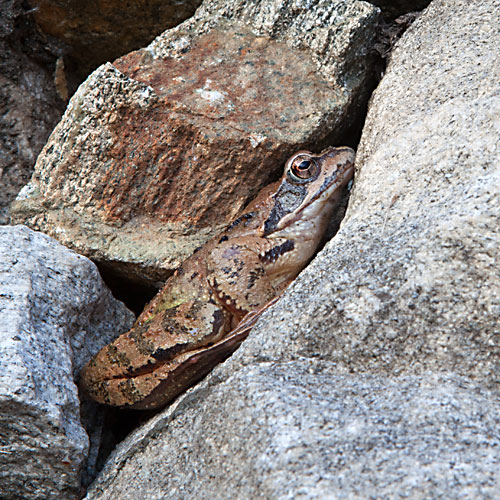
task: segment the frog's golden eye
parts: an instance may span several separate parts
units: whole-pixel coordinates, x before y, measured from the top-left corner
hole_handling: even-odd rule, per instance
[[[312,157],[304,156],[299,156],[295,158],[290,166],[289,174],[292,180],[300,182],[306,181],[312,179],[316,177],[318,172],[318,167],[316,163]]]

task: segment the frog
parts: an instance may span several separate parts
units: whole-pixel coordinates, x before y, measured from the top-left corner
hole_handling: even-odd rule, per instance
[[[148,303],[131,328],[102,349],[82,368],[79,384],[84,392],[97,402],[117,407],[141,410],[162,409],[234,352],[247,336],[258,318],[283,292],[311,260],[322,239],[333,213],[337,208],[354,174],[354,151],[346,146],[328,148],[317,154],[304,150],[298,151],[286,161],[282,178],[263,188],[257,196],[225,230],[191,255],[167,280],[156,296]]]

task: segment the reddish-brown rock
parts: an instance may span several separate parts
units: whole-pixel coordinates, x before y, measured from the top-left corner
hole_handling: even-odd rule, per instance
[[[377,11],[362,2],[352,2],[347,10],[344,2],[319,3],[298,13],[290,0],[283,0],[277,12],[268,12],[269,3],[232,3],[216,9],[217,2],[206,2],[195,18],[164,34],[148,47],[99,68],[79,89],[38,160],[35,175],[14,206],[15,220],[48,233],[67,245],[128,277],[157,285],[196,248],[232,220],[261,187],[280,174],[285,160],[296,149],[312,146],[315,150],[327,142],[336,143],[353,118],[349,114],[366,95],[369,76],[367,49],[373,37]],[[297,43],[297,35],[303,31],[304,37]]]

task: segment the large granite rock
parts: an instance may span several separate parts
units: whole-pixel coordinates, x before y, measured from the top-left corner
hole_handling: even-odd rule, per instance
[[[19,191],[29,180],[32,174],[36,159],[53,128],[62,115],[64,108],[64,102],[58,94],[56,83],[53,77],[57,56],[62,50],[60,46],[37,31],[26,6],[21,0],[11,0],[1,2],[0,31],[0,224],[7,224],[9,220],[9,206]]]
[[[0,354],[0,497],[7,499],[73,499],[80,489],[80,474],[88,449],[88,438],[80,422],[78,391],[73,379],[83,364],[101,347],[130,326],[133,316],[121,303],[115,300],[103,283],[94,264],[87,259],[65,248],[47,236],[22,226],[2,226],[0,232]]]
[[[450,374],[411,376],[403,376],[397,379],[368,375],[339,375],[331,363],[298,361],[293,363],[264,363],[246,367],[207,389],[206,384],[153,419],[123,443],[109,461],[103,475],[89,491],[86,500],[133,500],[141,497],[150,500],[189,498],[210,499],[288,498],[323,499],[383,498],[436,498],[439,490],[444,498],[494,498],[499,488],[497,451],[500,441],[499,401],[496,393],[482,388],[480,382]]]
[[[236,355],[120,445],[87,495],[88,500],[118,498],[360,498],[495,498],[499,492],[498,463],[500,394],[498,389],[500,352],[500,233],[500,132],[499,55],[500,35],[495,17],[500,1],[435,0],[398,43],[387,72],[372,100],[358,154],[356,179],[349,210],[340,231],[277,303],[263,316]]]
[[[174,26],[188,17],[193,13],[200,0],[144,2],[83,2],[72,0],[2,0],[0,22],[0,224],[8,224],[10,215],[9,206],[20,190],[31,178],[37,157],[53,129],[62,116],[68,98],[86,76],[102,62],[113,59],[147,43],[169,26]]]
[[[500,35],[491,17],[500,2],[491,0],[480,5],[442,0],[434,3],[407,31],[393,53],[387,72],[372,98],[357,157],[357,172],[348,210],[339,233],[307,269],[272,314],[260,326],[268,334],[248,340],[247,360],[293,359],[299,356],[322,356],[347,372],[419,373],[423,370],[450,370],[494,384],[498,381],[500,288],[499,258],[500,176],[499,161],[500,57],[493,47],[500,42]],[[294,305],[300,305],[300,315]]]
[[[14,206],[14,220],[46,232],[68,246],[98,261],[102,266],[129,279],[158,285],[196,248],[232,220],[263,186],[281,173],[285,159],[298,148],[338,141],[356,120],[358,107],[366,100],[371,85],[370,52],[379,15],[377,9],[361,1],[311,1],[307,7],[291,0],[261,1],[206,0],[193,18],[160,36],[150,46],[99,68],[78,90],[38,160],[34,177]]]

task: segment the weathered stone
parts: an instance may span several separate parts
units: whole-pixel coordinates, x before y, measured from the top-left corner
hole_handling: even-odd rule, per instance
[[[52,73],[54,69],[59,47],[39,34],[22,4],[22,0],[14,0],[2,3],[0,21],[0,224],[6,224],[9,220],[9,205],[23,186],[27,183],[32,174],[36,158],[63,112],[64,105],[57,93]]]
[[[262,318],[234,356],[121,445],[89,492],[86,499],[131,498],[358,498],[496,498],[500,485],[498,476],[500,332],[500,235],[500,110],[498,50],[500,35],[495,18],[500,1],[435,0],[399,41],[386,74],[372,99],[358,155],[358,170],[348,211],[339,233]]]
[[[353,120],[351,112],[366,96],[369,87],[368,50],[374,35],[378,10],[362,2],[312,2],[308,9],[289,0],[270,2],[224,2],[206,2],[194,17],[158,38],[148,47],[98,69],[80,88],[40,156],[32,182],[15,204],[14,220],[43,231],[129,279],[158,284],[196,248],[233,219],[262,186],[280,173],[287,156],[299,147],[338,139]]]
[[[84,77],[91,71],[104,62],[110,61],[130,51],[142,47],[167,28],[175,26],[193,14],[201,0],[155,0],[136,0],[132,2],[113,1],[99,2],[72,0],[30,0],[37,23],[44,32],[62,41],[70,48],[67,55],[78,65],[78,73]]]
[[[94,264],[87,259],[68,250],[47,236],[21,226],[2,226],[0,232],[0,357],[0,497],[12,499],[72,499],[80,489],[80,472],[87,453],[88,439],[80,422],[78,392],[73,379],[83,364],[103,345],[130,326],[133,316],[122,304],[115,300],[103,283]]]
[[[206,499],[292,498],[315,499],[392,498],[495,498],[499,488],[497,451],[500,444],[500,401],[496,393],[482,388],[479,382],[449,374],[399,377],[395,379],[370,375],[338,375],[329,363],[297,361],[283,364],[265,363],[240,370],[217,385],[202,384],[167,411],[157,416],[123,442],[109,460],[100,477],[87,493],[86,500],[133,500],[141,497],[150,500],[189,498]]]

